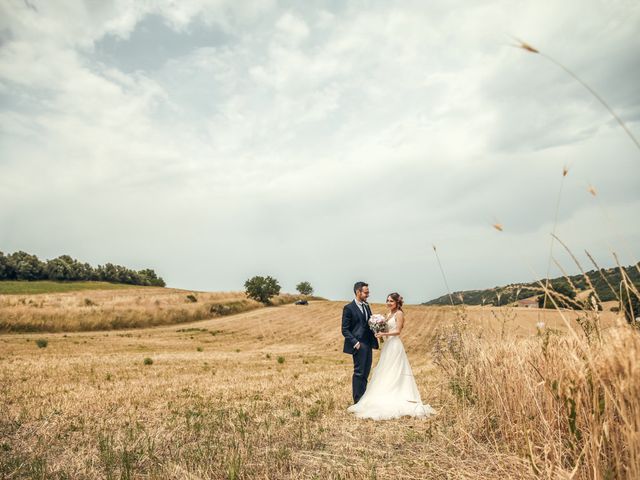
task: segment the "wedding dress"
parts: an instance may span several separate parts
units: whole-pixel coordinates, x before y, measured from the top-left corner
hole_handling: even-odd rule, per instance
[[[397,335],[385,337],[378,363],[373,372],[364,394],[356,404],[349,407],[348,411],[353,413],[360,418],[370,418],[376,420],[398,418],[402,416],[425,417],[435,413],[430,405],[423,405],[401,338]],[[394,331],[396,327],[395,313],[388,321],[389,331]]]

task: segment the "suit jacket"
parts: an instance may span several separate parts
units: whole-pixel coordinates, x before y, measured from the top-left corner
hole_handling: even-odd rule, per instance
[[[344,353],[353,354],[355,350],[354,346],[359,342],[363,343],[375,349],[379,348],[378,341],[366,321],[364,315],[354,300],[348,304],[344,306],[342,318],[342,333],[345,338],[343,350]],[[369,318],[371,317],[371,311],[368,305],[364,305],[368,312]]]

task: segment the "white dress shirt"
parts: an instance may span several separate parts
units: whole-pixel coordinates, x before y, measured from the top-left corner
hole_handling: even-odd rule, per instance
[[[360,310],[363,314],[366,321],[367,315],[367,313],[365,308],[365,304],[364,302],[360,302],[357,298],[353,300],[355,300],[356,304]],[[359,347],[360,343],[361,342],[357,342],[354,347],[355,348],[357,349]]]

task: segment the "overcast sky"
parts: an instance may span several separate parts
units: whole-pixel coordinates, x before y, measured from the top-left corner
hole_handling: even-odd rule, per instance
[[[241,290],[247,277],[273,274],[288,292],[301,280],[310,280],[318,295],[348,300],[354,280],[369,281],[374,302],[396,289],[412,304],[446,293],[431,245],[436,244],[452,290],[482,288],[544,276],[563,166],[569,167],[560,204],[557,233],[586,264],[585,248],[605,266],[613,265],[612,250],[627,264],[640,260],[640,152],[605,110],[583,87],[546,59],[509,46],[518,36],[567,66],[599,92],[640,138],[640,3],[634,0],[504,1],[308,1],[300,2],[199,0],[113,1],[0,0],[0,251],[28,250],[46,260],[65,253],[95,265],[110,262],[156,270],[171,287],[204,290]],[[573,274],[576,270],[558,247],[553,254]],[[595,198],[587,191],[590,184],[599,192]],[[493,223],[503,224],[503,233],[492,228]]]

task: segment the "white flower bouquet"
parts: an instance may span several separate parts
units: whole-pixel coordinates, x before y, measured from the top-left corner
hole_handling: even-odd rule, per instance
[[[383,315],[379,314],[374,314],[368,319],[369,328],[376,334],[382,332],[388,332],[388,324],[386,319]],[[383,338],[379,339],[384,342]]]

